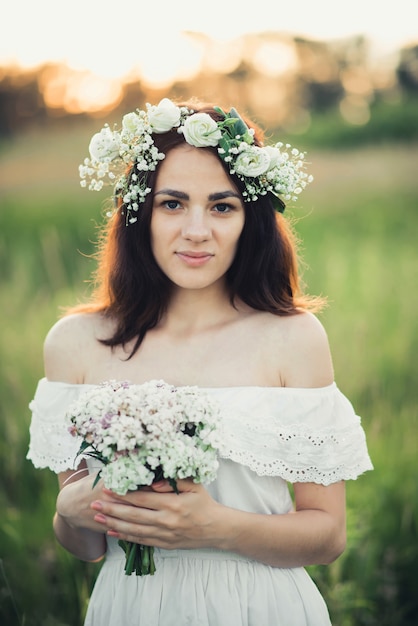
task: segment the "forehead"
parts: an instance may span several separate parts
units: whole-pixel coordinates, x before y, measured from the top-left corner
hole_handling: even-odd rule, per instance
[[[177,147],[169,151],[159,166],[156,182],[155,191],[167,186],[177,189],[187,187],[197,187],[201,188],[216,187],[223,190],[230,189],[236,192],[237,189],[231,177],[225,170],[219,158],[210,150],[203,148],[197,148],[186,144]]]

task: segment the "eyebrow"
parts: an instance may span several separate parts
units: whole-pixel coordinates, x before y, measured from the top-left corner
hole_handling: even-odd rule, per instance
[[[209,194],[208,199],[210,201],[216,201],[224,199],[231,197],[234,197],[242,201],[242,198],[240,194],[232,190],[228,190]],[[168,195],[177,198],[177,199],[188,200],[190,199],[189,195],[183,192],[174,189],[166,188],[156,192],[154,195]]]

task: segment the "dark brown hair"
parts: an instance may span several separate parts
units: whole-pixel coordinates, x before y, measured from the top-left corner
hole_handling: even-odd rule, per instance
[[[168,306],[172,284],[156,263],[151,248],[150,236],[153,196],[151,191],[138,211],[138,221],[127,226],[122,201],[102,232],[97,254],[98,266],[94,276],[95,288],[90,303],[73,308],[68,312],[101,312],[115,321],[115,330],[111,337],[100,339],[105,345],[114,346],[136,339],[130,357],[137,351],[147,331],[157,325]],[[253,202],[245,202],[245,223],[239,240],[235,258],[226,275],[231,303],[239,299],[256,310],[266,311],[278,315],[293,315],[304,309],[319,310],[322,300],[301,294],[298,271],[297,244],[292,228],[285,217],[275,211],[272,201],[268,194]],[[173,129],[165,133],[153,135],[155,145],[165,154],[185,142],[183,135]],[[188,106],[196,111],[206,112],[217,121],[223,118],[211,106],[189,102],[179,106]],[[248,120],[244,120],[255,129],[255,145],[262,145],[263,136],[261,130]],[[147,185],[154,190],[158,167],[156,171],[147,173]],[[233,182],[239,190],[243,191],[243,182],[232,175]],[[201,148],[210,151],[217,155],[216,148]],[[220,160],[227,174],[231,176],[226,165]]]

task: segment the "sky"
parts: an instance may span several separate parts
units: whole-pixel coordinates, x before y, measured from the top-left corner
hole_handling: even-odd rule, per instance
[[[233,40],[242,34],[270,30],[324,40],[333,40],[357,34],[364,35],[372,42],[376,54],[389,54],[403,45],[418,42],[418,0],[399,0],[387,3],[381,0],[255,0],[206,0],[116,0],[71,0],[65,3],[54,0],[23,0],[13,3],[9,0],[0,39],[0,65],[16,64],[24,68],[35,67],[49,61],[62,62],[74,69],[86,69],[107,79],[126,77],[134,66],[146,75],[158,77],[159,73],[186,77],[195,71],[201,54],[198,43],[183,33],[187,31],[203,33],[221,44]]]

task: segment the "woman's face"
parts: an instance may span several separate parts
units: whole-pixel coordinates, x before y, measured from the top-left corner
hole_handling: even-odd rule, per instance
[[[241,195],[223,168],[217,157],[205,149],[182,145],[170,151],[160,165],[154,193],[151,223],[151,245],[156,262],[173,284],[185,289],[202,289],[216,284],[223,285],[226,273],[233,261],[245,219],[245,212]]]

